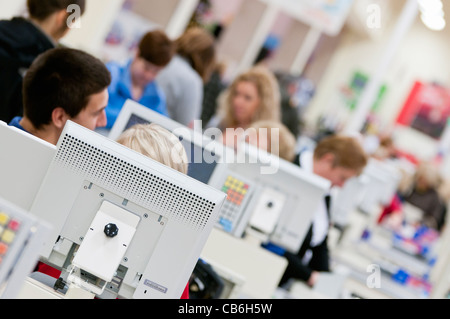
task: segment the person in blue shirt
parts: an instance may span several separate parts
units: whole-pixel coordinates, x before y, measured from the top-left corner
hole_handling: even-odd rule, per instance
[[[106,109],[107,123],[106,129],[112,128],[126,100],[131,99],[163,115],[168,116],[165,94],[156,83],[155,79],[159,72],[165,68],[172,59],[175,53],[175,48],[174,44],[162,30],[153,30],[144,35],[139,44],[135,57],[124,64],[113,61],[107,63],[106,65],[110,72],[112,77],[112,82],[109,88],[109,102]]]

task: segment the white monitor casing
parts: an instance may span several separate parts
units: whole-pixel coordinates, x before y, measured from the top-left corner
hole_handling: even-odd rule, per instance
[[[58,151],[50,167],[32,208],[32,214],[52,223],[55,230],[41,255],[50,261],[53,253],[68,254],[62,247],[67,247],[67,242],[83,246],[83,240],[100,208],[107,201],[128,213],[140,219],[133,238],[120,265],[127,269],[118,292],[119,297],[140,299],[155,298],[179,298],[184,290],[202,249],[216,220],[219,211],[224,199],[224,194],[185,175],[94,132],[69,121],[66,126],[57,145]],[[54,244],[59,237],[58,244]]]
[[[271,189],[280,194],[284,194],[284,200],[283,207],[272,232],[268,234],[270,242],[294,253],[297,253],[311,225],[320,203],[324,201],[325,196],[329,190],[331,185],[329,181],[298,166],[248,144],[242,144],[238,153],[238,158],[240,157],[239,152],[245,157],[229,167],[233,171],[254,181],[258,185],[260,194],[267,194],[263,189]],[[249,208],[252,212],[246,215],[250,218],[254,214],[253,210],[258,207],[257,203],[260,197],[255,193],[253,203]],[[250,220],[242,221],[241,229],[243,233]]]
[[[27,211],[30,209],[37,193],[41,185],[48,168],[56,152],[56,147],[49,143],[17,128],[10,126],[0,120],[0,196],[4,198],[13,204]]]

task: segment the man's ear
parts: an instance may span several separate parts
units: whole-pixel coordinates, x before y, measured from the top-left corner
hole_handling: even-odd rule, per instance
[[[59,107],[56,107],[52,112],[52,119],[53,125],[62,130],[64,127],[66,123],[70,118],[63,108]]]
[[[67,22],[68,16],[67,9],[63,9],[61,10],[56,12],[55,15],[55,19],[57,23],[58,26],[67,26]]]

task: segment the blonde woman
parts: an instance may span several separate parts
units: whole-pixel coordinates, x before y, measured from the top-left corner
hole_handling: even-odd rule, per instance
[[[275,77],[271,71],[262,66],[256,66],[236,78],[225,92],[219,97],[219,105],[217,114],[211,121],[208,127],[216,127],[222,130],[224,144],[233,147],[244,131],[254,123],[262,120],[281,121],[281,99],[279,87]]]
[[[187,174],[188,168],[188,160],[185,149],[179,140],[175,135],[163,128],[155,124],[150,124],[140,125],[140,124],[132,127],[122,133],[117,140],[117,142],[150,158],[174,169],[184,174]],[[180,299],[189,299],[189,286],[187,286]]]
[[[431,162],[420,162],[417,168],[413,183],[409,190],[403,194],[403,199],[407,202],[423,210],[422,223],[437,230],[441,230],[442,228],[446,212],[446,205],[440,196],[439,191],[442,191],[442,184],[443,180],[438,167]]]
[[[164,92],[166,96],[167,108],[170,118],[186,126],[192,126],[194,120],[200,119],[202,108],[204,89],[204,85],[209,79],[215,65],[216,55],[214,40],[213,36],[207,31],[199,27],[193,27],[186,30],[182,36],[175,40],[176,52],[175,56],[166,68],[157,77],[157,82]]]

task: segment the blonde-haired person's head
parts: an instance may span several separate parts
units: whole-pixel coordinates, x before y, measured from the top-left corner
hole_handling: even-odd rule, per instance
[[[167,130],[156,124],[138,124],[128,129],[121,134],[117,140],[117,142],[152,159],[172,168],[182,173],[187,174],[188,170],[188,161],[186,152],[183,146],[177,137]]]
[[[417,189],[424,190],[432,188],[437,190],[441,186],[442,179],[441,175],[437,166],[432,163],[427,161],[422,161],[424,162],[420,162],[417,168],[415,176],[415,185]]]
[[[223,128],[234,128],[241,127],[234,113],[233,105],[233,101],[238,85],[243,82],[252,83],[256,88],[259,100],[259,104],[256,110],[252,116],[251,123],[263,120],[280,121],[281,119],[281,95],[279,86],[275,76],[270,70],[263,66],[256,66],[245,72],[239,75],[232,83],[227,90],[224,91],[219,98],[218,114],[222,121]]]
[[[294,136],[285,125],[280,122],[276,121],[266,120],[261,120],[263,121],[258,121],[252,124],[250,128],[256,130],[256,136],[257,140],[255,141],[258,146],[261,147],[268,152],[278,156],[286,161],[293,162],[294,158],[295,158],[296,140]],[[266,140],[261,140],[265,133]],[[276,145],[277,150],[273,149]]]
[[[334,157],[334,161],[333,165],[336,167],[341,167],[354,170],[360,175],[368,162],[368,156],[358,139],[352,136],[336,135],[332,135],[321,140],[317,145],[314,152],[314,158],[319,159],[328,154],[332,154]]]
[[[214,68],[216,60],[215,38],[206,30],[200,27],[189,27],[175,42],[176,50],[177,54],[187,59],[194,70],[198,73],[205,83],[207,82]]]
[[[348,180],[361,174],[368,162],[368,157],[358,137],[334,135],[322,139],[317,145],[314,151],[313,160],[313,171],[314,173],[327,179],[331,182],[331,186],[343,187]]]

